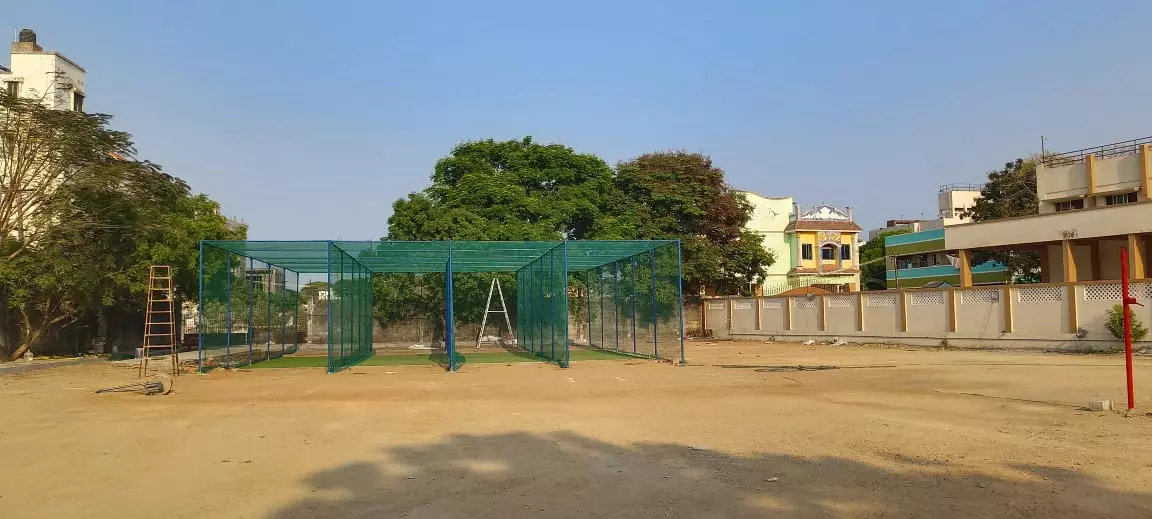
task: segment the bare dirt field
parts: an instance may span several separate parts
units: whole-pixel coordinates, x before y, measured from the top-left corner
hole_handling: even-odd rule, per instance
[[[574,362],[569,370],[542,363],[470,364],[452,375],[432,365],[359,367],[331,376],[318,369],[259,369],[180,376],[173,395],[93,394],[93,389],[133,380],[134,370],[103,364],[76,365],[0,377],[0,518],[126,517],[395,518],[646,517],[717,518],[725,517],[1152,518],[1152,441],[1152,399],[1152,357],[1137,359],[1138,414],[1094,413],[1079,409],[1092,399],[1109,398],[1124,406],[1123,356],[916,350],[890,348],[721,342],[689,344],[687,367],[639,360]],[[839,369],[798,370],[798,365]]]

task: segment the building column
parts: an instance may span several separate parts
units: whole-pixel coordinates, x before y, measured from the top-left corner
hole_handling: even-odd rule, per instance
[[[1077,267],[1072,242],[1069,240],[1062,240],[1061,245],[1062,249],[1063,275],[1062,281],[1068,283],[1076,282],[1079,280]]]
[[[1096,175],[1096,169],[1095,165],[1096,161],[1096,156],[1093,154],[1088,154],[1085,159],[1085,167],[1087,175],[1087,179],[1088,183],[1087,190],[1088,195],[1085,200],[1085,208],[1095,207],[1095,197]]]
[[[1144,236],[1139,234],[1129,234],[1127,237],[1128,261],[1129,277],[1132,279],[1143,279],[1147,277],[1145,269],[1145,263],[1146,249]]]
[[[1148,144],[1142,144],[1140,153],[1142,173],[1142,179],[1146,198],[1152,200],[1152,145]]]
[[[971,251],[964,249],[958,251],[959,255],[960,281],[961,287],[969,287],[973,286],[971,267]]]
[[[1100,239],[1095,239],[1089,242],[1091,267],[1090,265],[1090,274],[1093,280],[1102,280],[1099,243]]]
[[[1040,249],[1039,256],[1039,261],[1041,273],[1040,274],[1040,283],[1051,283],[1050,249],[1048,244],[1043,244]]]

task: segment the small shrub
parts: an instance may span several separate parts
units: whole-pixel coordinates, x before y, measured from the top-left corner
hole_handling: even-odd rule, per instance
[[[1124,336],[1123,307],[1120,303],[1108,310],[1106,326],[1107,330],[1117,339],[1123,340]],[[1141,340],[1148,334],[1148,330],[1137,318],[1131,316],[1132,340],[1137,341]]]

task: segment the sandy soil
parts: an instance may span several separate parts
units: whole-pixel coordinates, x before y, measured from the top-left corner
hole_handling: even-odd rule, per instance
[[[13,518],[114,517],[408,517],[412,518],[627,517],[930,517],[934,519],[969,517],[1152,517],[1152,416],[1080,411],[1089,399],[1111,398],[1123,405],[1123,357],[741,343],[689,344],[689,367],[642,361],[588,361],[563,369],[547,364],[468,365],[463,373],[447,374],[432,366],[356,368],[332,376],[315,369],[232,371],[179,377],[173,395],[93,394],[92,389],[132,380],[132,370],[104,365],[81,365],[0,377],[0,516]],[[1137,365],[1138,409],[1152,412],[1152,357]],[[795,370],[796,365],[836,366],[840,369]]]

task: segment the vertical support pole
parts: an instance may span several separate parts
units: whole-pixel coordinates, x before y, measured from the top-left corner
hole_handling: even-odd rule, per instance
[[[271,312],[272,308],[271,300],[272,298],[272,288],[275,283],[275,269],[271,264],[266,264],[266,273],[272,277],[269,283],[267,276],[265,284],[266,306],[266,343],[265,356],[264,360],[268,359],[271,344],[272,318]]]
[[[233,323],[232,322],[232,278],[233,274],[231,262],[232,252],[225,250],[226,258],[226,307],[225,318],[226,322],[225,345],[226,354],[225,355],[225,367],[230,369],[231,365],[230,349],[231,345]]]
[[[294,334],[293,339],[294,347],[294,351],[298,351],[299,347],[300,323],[300,305],[302,301],[300,289],[300,273],[296,272],[296,298],[295,305]]]
[[[1100,248],[1100,239],[1094,239],[1089,242],[1090,262],[1090,266],[1089,273],[1091,277],[1091,280],[1102,280],[1102,274]]]
[[[632,326],[633,354],[638,353],[637,320],[637,316],[636,301],[637,297],[636,278],[638,277],[636,271],[637,270],[636,257],[632,255],[631,260],[631,268],[630,272],[632,280],[631,302],[632,312],[631,320]]]
[[[791,331],[793,327],[793,323],[792,318],[793,315],[792,310],[792,296],[784,296],[784,306],[785,318],[784,327],[785,331]]]
[[[548,254],[549,258],[548,292],[548,308],[549,336],[550,350],[549,359],[556,362],[555,352],[556,332],[555,328],[556,314],[556,310],[555,306],[557,297],[555,267],[555,259],[551,250]]]
[[[601,334],[601,340],[600,347],[605,349],[606,345],[605,322],[604,299],[603,265],[597,267],[599,283],[600,320]]]
[[[568,283],[569,279],[568,270],[568,240],[563,241],[563,265],[561,289],[563,300],[563,353],[564,359],[560,367],[568,367],[570,362],[569,329],[569,321],[568,317],[570,312],[568,294]]]
[[[332,304],[335,297],[335,287],[333,283],[332,260],[332,251],[333,245],[330,240],[327,244],[327,253],[326,258],[327,268],[328,298],[326,302],[327,307],[326,316],[328,352],[327,359],[327,373],[334,373],[333,358],[333,342],[334,338],[332,320]]]
[[[680,365],[686,365],[685,348],[685,342],[684,338],[685,334],[684,326],[683,305],[683,284],[682,261],[682,249],[681,240],[677,239],[676,243],[677,251],[677,281],[676,285],[677,291],[677,301],[679,325],[678,332],[680,347]]]
[[[280,353],[282,357],[285,353],[285,349],[287,340],[287,324],[286,305],[288,293],[287,292],[287,270],[281,267],[281,276],[282,280],[281,285],[280,309],[281,331],[281,339],[280,341],[281,349]]]
[[[204,287],[204,242],[202,239],[199,243],[198,276],[198,301],[197,326],[198,334],[197,338],[198,346],[197,373],[203,373],[203,339],[205,332],[204,307],[203,295]]]
[[[247,333],[248,355],[248,366],[251,366],[253,362],[252,353],[252,348],[254,340],[254,289],[251,277],[254,263],[252,258],[248,257],[248,269],[245,273],[245,280],[248,290],[248,326]]]
[[[453,372],[457,370],[455,350],[454,323],[453,296],[453,279],[454,275],[453,262],[453,243],[449,240],[448,247],[448,260],[446,266],[446,300],[445,339],[446,351],[449,358],[449,371]]]
[[[620,304],[619,295],[619,283],[620,277],[619,260],[613,262],[614,270],[614,276],[613,280],[614,288],[614,299],[615,343],[615,349],[620,351],[620,337],[619,308]]]
[[[1134,405],[1133,353],[1131,321],[1131,314],[1130,305],[1139,304],[1130,292],[1127,247],[1121,249],[1121,259],[1122,295],[1125,350],[1127,398],[1127,409],[1132,410]]]
[[[650,260],[651,280],[650,288],[651,298],[651,307],[650,311],[652,319],[653,347],[653,356],[659,358],[658,352],[657,307],[656,282],[656,270],[655,251],[651,249],[649,251]]]
[[[585,299],[587,323],[587,340],[590,347],[592,346],[592,334],[591,295],[592,291],[591,270],[587,270],[585,278],[586,284],[585,295]]]

